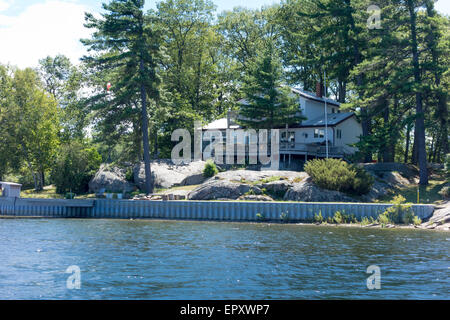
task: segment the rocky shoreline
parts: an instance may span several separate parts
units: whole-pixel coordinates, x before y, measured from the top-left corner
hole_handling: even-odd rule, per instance
[[[374,177],[374,185],[368,194],[359,197],[355,197],[336,191],[328,190],[317,187],[305,172],[289,171],[260,171],[244,169],[224,171],[209,179],[204,178],[202,172],[205,165],[205,161],[197,161],[182,165],[175,165],[169,160],[154,160],[151,165],[155,188],[164,189],[166,194],[171,188],[183,186],[196,186],[192,189],[177,190],[176,194],[180,199],[199,200],[236,200],[269,201],[274,200],[316,202],[373,202],[377,199],[388,194],[393,188],[408,186],[417,182],[417,169],[412,166],[397,164],[365,164],[361,165]],[[130,193],[142,187],[145,178],[143,164],[133,165],[120,167],[103,164],[89,184],[91,193],[112,192],[117,193]],[[152,198],[141,196],[138,200],[157,200]]]
[[[337,191],[323,189],[316,186],[306,172],[288,171],[261,171],[240,169],[224,171],[208,179],[204,178],[202,172],[205,165],[205,161],[198,161],[176,166],[169,160],[152,161],[152,174],[156,188],[165,189],[158,194],[147,196],[143,194],[134,196],[133,200],[218,200],[241,201],[290,201],[313,202],[361,202],[370,203],[387,194],[394,188],[411,186],[417,182],[417,167],[396,163],[364,164],[360,165],[374,177],[374,184],[371,191],[367,194],[359,197],[353,197]],[[102,190],[108,190],[112,192],[132,192],[143,185],[144,177],[143,163],[135,166],[119,167],[103,165],[89,184],[91,191],[96,193]],[[409,226],[389,225],[385,227],[445,230],[450,230],[450,206],[448,201],[437,206],[434,215],[419,226]],[[381,227],[376,224],[369,227]],[[188,188],[182,188],[182,186],[193,186]]]

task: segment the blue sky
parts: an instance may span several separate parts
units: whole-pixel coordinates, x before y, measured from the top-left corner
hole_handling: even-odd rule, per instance
[[[39,59],[49,55],[64,54],[70,57],[75,64],[85,51],[78,39],[89,37],[89,31],[83,28],[84,12],[99,12],[102,1],[96,0],[0,0],[0,42],[2,46],[0,53],[0,63],[9,63],[23,68],[36,66]],[[252,8],[257,8],[279,2],[279,0],[213,0],[219,11],[230,10],[234,7],[241,6]],[[450,0],[438,0],[436,7],[440,12],[450,15]],[[147,8],[154,8],[157,1],[147,1]]]

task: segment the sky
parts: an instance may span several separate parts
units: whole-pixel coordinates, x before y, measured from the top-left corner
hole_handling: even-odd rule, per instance
[[[15,65],[21,68],[36,67],[39,59],[49,56],[54,56],[58,54],[63,54],[69,57],[73,63],[77,63],[80,57],[87,53],[78,39],[83,38],[88,38],[90,31],[83,27],[84,19],[84,12],[100,12],[102,0],[0,0],[0,63]],[[213,0],[219,11],[230,10],[234,7],[239,6],[251,8],[257,8],[279,2],[278,0]],[[450,0],[438,0],[435,6],[437,10],[450,16]],[[156,0],[146,2],[146,8],[156,8]]]

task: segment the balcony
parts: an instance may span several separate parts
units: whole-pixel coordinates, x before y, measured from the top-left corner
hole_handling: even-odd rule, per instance
[[[280,142],[280,153],[291,154],[299,154],[315,156],[324,157],[326,156],[326,146],[323,146],[315,144],[310,144],[290,142]],[[345,152],[343,147],[329,146],[328,149],[328,155],[332,157],[343,157]]]

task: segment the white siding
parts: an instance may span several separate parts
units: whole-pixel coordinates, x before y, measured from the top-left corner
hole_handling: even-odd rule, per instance
[[[322,138],[314,138],[314,131],[315,129],[319,129],[323,130],[326,128],[322,127],[318,127],[316,128],[312,127],[310,128],[301,128],[289,129],[289,131],[295,131],[295,142],[298,143],[308,143],[306,144],[315,143],[320,143],[325,141],[325,136]],[[332,142],[333,140],[333,133],[332,128],[328,127],[328,140]],[[307,139],[304,135],[305,132],[308,136]]]
[[[354,116],[346,120],[336,126],[334,132],[339,128],[342,132],[342,139],[335,139],[335,146],[346,146],[348,150],[356,151],[356,148],[349,147],[348,145],[359,141],[359,138],[362,134],[362,129],[361,124],[357,121]]]
[[[305,104],[306,108],[305,113],[304,113],[308,120],[312,120],[322,116],[324,116],[324,103],[310,100],[306,100]],[[327,104],[328,115],[329,114],[331,114],[334,108],[336,114],[339,107],[329,104]]]

